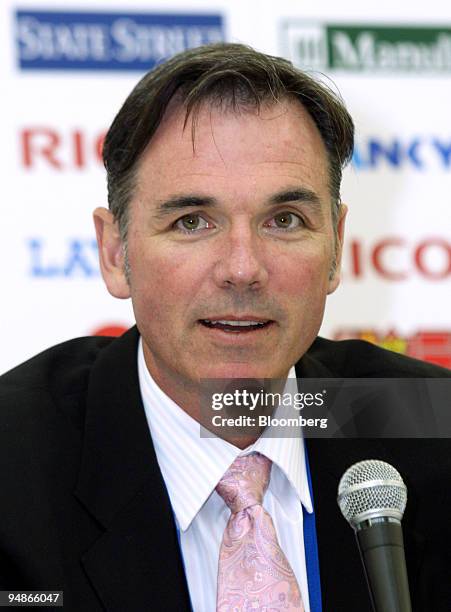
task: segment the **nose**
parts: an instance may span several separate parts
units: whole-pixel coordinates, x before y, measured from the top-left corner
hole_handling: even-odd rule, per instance
[[[266,285],[268,278],[268,271],[263,259],[264,254],[260,239],[251,228],[242,224],[233,228],[223,237],[224,243],[219,253],[218,260],[214,269],[214,277],[216,284],[222,288],[250,289],[257,290],[262,288]]]

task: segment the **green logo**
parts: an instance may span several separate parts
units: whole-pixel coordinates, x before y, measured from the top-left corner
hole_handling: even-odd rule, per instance
[[[283,31],[283,43],[291,60],[301,68],[330,71],[394,73],[438,73],[451,72],[451,27],[374,26],[368,25],[336,25],[314,24],[293,21],[285,23]]]

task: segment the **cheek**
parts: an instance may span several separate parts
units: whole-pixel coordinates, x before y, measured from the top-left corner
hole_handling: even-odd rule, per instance
[[[165,319],[172,311],[185,307],[192,300],[200,286],[204,271],[201,266],[200,258],[176,248],[168,248],[155,244],[138,245],[130,255],[131,280],[132,292],[135,298],[149,307],[151,305],[155,312],[160,312]]]
[[[272,261],[276,262],[272,267],[272,277],[275,281],[275,290],[290,297],[295,297],[299,302],[304,304],[312,301],[316,301],[327,293],[330,266],[328,254],[317,250],[306,250],[299,253],[286,254],[283,256],[277,255],[272,256]]]

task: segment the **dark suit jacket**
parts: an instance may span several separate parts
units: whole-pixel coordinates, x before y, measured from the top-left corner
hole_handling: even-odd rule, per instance
[[[97,337],[72,340],[43,353],[1,377],[0,388],[0,590],[64,589],[65,612],[147,612],[151,610],[181,612],[189,610],[189,597],[170,503],[157,463],[140,396],[136,360],[138,334],[135,327],[119,339]],[[342,473],[355,461],[370,458],[386,459],[398,468],[407,483],[409,500],[403,523],[407,560],[414,610],[425,612],[451,611],[451,457],[449,440],[308,440],[316,516],[324,611],[331,612],[366,612],[370,607],[365,581],[352,531],[341,516],[336,503],[337,484]],[[323,377],[444,376],[447,372],[357,341],[334,342],[318,339],[297,365],[298,376]]]

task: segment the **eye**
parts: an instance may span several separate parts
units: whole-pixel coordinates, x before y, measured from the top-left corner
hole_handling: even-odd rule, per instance
[[[294,230],[303,225],[302,219],[296,214],[292,212],[287,211],[283,211],[278,213],[268,221],[264,226],[269,227],[276,229],[289,230]]]
[[[189,214],[183,216],[174,223],[174,227],[178,230],[186,233],[190,233],[201,230],[208,229],[214,226],[210,223],[199,214]]]

